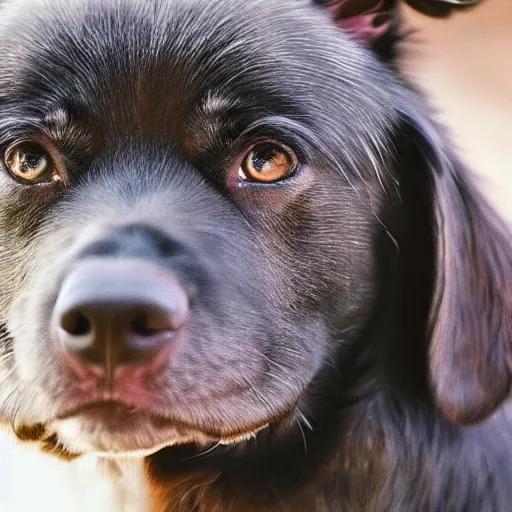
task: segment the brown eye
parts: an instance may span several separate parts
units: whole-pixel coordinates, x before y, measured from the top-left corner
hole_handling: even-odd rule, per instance
[[[249,153],[244,159],[240,167],[239,175],[242,179],[267,183],[277,182],[290,176],[294,173],[298,165],[298,160],[292,150],[275,142],[263,142],[254,146]]]
[[[4,163],[9,172],[14,176],[30,184],[35,183],[51,182],[61,178],[56,172],[52,158],[48,151],[39,143],[31,141],[24,141],[12,145],[6,151],[4,155]]]

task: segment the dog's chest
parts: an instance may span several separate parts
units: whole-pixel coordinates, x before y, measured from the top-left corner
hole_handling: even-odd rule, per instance
[[[57,460],[39,453],[36,447],[16,445],[9,440],[2,438],[0,445],[2,464],[2,475],[0,486],[0,511],[5,512],[35,512],[40,511],[65,512],[147,512],[155,509],[150,499],[151,492],[145,474],[142,459],[130,459],[110,464],[103,464],[93,459],[85,459],[70,463]]]

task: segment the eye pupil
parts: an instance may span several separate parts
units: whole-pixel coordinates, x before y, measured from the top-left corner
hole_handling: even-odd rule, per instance
[[[269,145],[271,144],[266,144],[261,147],[257,148],[252,154],[252,161],[253,167],[257,170],[261,172],[266,172],[271,168],[272,164],[279,156],[279,154],[274,146]]]
[[[31,153],[21,153],[19,157],[20,159],[19,168],[21,173],[27,173],[32,172],[36,169],[40,169],[45,167],[47,163],[47,159],[45,155],[41,154]]]

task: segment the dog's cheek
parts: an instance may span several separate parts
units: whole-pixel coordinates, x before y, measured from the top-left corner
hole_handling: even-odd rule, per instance
[[[320,178],[307,192],[280,212],[279,216],[268,216],[263,236],[268,242],[269,253],[266,259],[270,263],[269,273],[273,273],[272,280],[280,283],[281,296],[280,303],[288,307],[298,323],[305,318],[322,320],[331,327],[354,327],[354,323],[364,323],[364,314],[370,310],[376,294],[377,272],[374,249],[379,226],[366,190],[361,184],[358,189],[346,184],[341,176],[315,171]]]
[[[247,195],[244,204],[247,218],[256,231],[260,249],[257,256],[268,287],[268,294],[275,317],[280,317],[281,323],[269,325],[278,341],[273,343],[266,355],[286,369],[288,373],[276,375],[292,383],[309,383],[328,360],[337,352],[340,341],[346,346],[356,339],[372,309],[377,293],[376,265],[374,249],[378,224],[364,186],[357,190],[346,184],[341,176],[314,170],[314,181],[304,192],[293,197],[283,197],[279,191],[269,192],[272,208],[265,207],[261,190],[256,191],[259,208],[254,207],[255,201]],[[274,366],[271,371],[279,373]],[[301,393],[298,385],[296,392]]]
[[[49,319],[51,318],[53,305],[56,299],[63,272],[72,254],[79,224],[71,222],[66,230],[59,223],[59,217],[46,208],[44,218],[39,220],[37,228],[22,238],[17,238],[10,234],[6,235],[12,248],[10,259],[16,275],[10,281],[11,292],[2,305],[9,333],[12,337],[17,374],[21,381],[34,386],[42,385],[44,379],[44,388],[50,390],[54,385],[58,388],[61,384],[55,355],[57,347],[53,342]],[[59,395],[60,388],[52,391]],[[47,379],[47,375],[53,375],[52,379]]]
[[[34,200],[30,203],[21,202],[15,206],[8,197],[0,211],[0,287],[0,320],[8,336],[7,341],[9,346],[5,347],[11,355],[8,359],[3,359],[2,366],[9,364],[8,368],[0,368],[1,371],[7,370],[1,377],[5,380],[0,385],[2,393],[0,400],[1,416],[14,426],[34,425],[51,412],[51,405],[37,389],[43,385],[40,369],[44,364],[51,372],[51,360],[48,356],[48,346],[44,337],[33,336],[34,329],[39,329],[44,323],[41,319],[38,305],[35,300],[36,291],[27,287],[33,273],[45,274],[46,270],[39,262],[35,239],[38,232],[37,228],[44,219],[47,203]],[[18,302],[25,304],[18,309]],[[7,343],[3,338],[2,343]]]
[[[11,184],[0,189],[2,204],[0,211],[0,288],[2,292],[0,296],[0,316],[5,317],[10,304],[19,291],[27,281],[27,275],[29,268],[38,265],[38,255],[34,247],[34,241],[39,235],[39,231],[44,222],[48,219],[49,213],[62,193],[62,189],[54,188],[49,188],[42,191],[34,190],[30,187],[22,187]]]

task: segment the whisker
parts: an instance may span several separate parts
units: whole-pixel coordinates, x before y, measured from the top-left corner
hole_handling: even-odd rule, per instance
[[[242,377],[242,378],[250,390],[260,402],[269,412],[270,413],[272,413],[272,409],[271,405],[265,397],[265,396],[260,393],[245,377]]]
[[[202,457],[212,452],[221,445],[220,441],[204,451],[192,456],[185,458],[181,459],[182,461],[183,462]]]
[[[297,408],[297,413],[300,419],[306,426],[310,431],[314,431],[313,427],[307,418],[301,410]]]
[[[300,388],[295,387],[288,381],[274,374],[270,374],[270,377],[276,381],[277,381],[285,385],[291,390],[295,393],[299,390],[302,389],[302,386],[298,387]]]
[[[307,456],[308,451],[307,444],[307,439],[303,428],[301,424],[300,420],[297,420],[296,423],[301,433],[301,434],[303,441],[304,448],[304,452]]]
[[[290,353],[296,355],[300,356],[304,355],[300,351],[292,349],[292,348],[284,346],[279,346],[279,350],[281,351]]]

